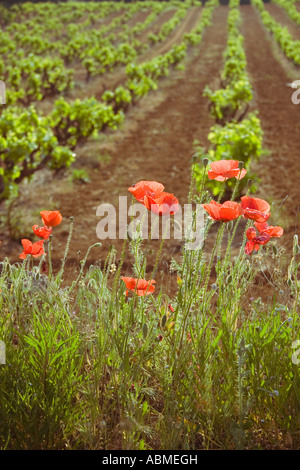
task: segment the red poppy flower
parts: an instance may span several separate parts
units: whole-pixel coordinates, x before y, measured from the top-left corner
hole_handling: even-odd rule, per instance
[[[217,181],[224,181],[230,178],[234,177],[237,179],[242,179],[246,175],[247,171],[246,169],[239,170],[239,161],[231,160],[221,160],[210,163],[211,170],[208,170],[208,175],[209,179],[213,179]]]
[[[178,211],[179,207],[178,199],[172,194],[164,192],[164,187],[162,184],[155,181],[141,181],[128,188],[128,189],[138,201],[145,205],[148,210],[150,210],[159,215],[173,215]]]
[[[52,227],[42,226],[44,227],[38,227],[38,225],[35,225],[32,227],[35,234],[36,235],[41,238],[45,239],[45,240],[49,238],[49,237],[52,232]]]
[[[126,296],[128,295],[129,291],[134,291],[137,295],[141,296],[148,295],[154,292],[155,288],[154,284],[157,282],[154,280],[148,281],[141,279],[137,279],[129,277],[121,277],[121,279],[125,282],[127,290],[126,291]]]
[[[128,189],[138,201],[143,203],[144,201],[144,197],[149,195],[153,198],[157,197],[158,196],[164,191],[164,187],[162,184],[155,181],[141,181],[128,188]]]
[[[261,245],[265,245],[270,239],[270,235],[268,233],[264,232],[259,233],[259,235],[257,235],[255,228],[251,227],[247,230],[246,235],[249,241],[246,243],[245,250],[246,254],[250,255],[253,251],[258,251]]]
[[[270,215],[270,205],[264,200],[258,198],[254,198],[247,196],[243,196],[241,199],[241,204],[243,211],[243,217],[247,219],[251,219],[257,221],[255,222],[261,223],[265,222],[269,219]]]
[[[267,233],[269,234],[271,238],[278,238],[282,236],[283,234],[283,228],[279,226],[269,226],[266,222],[262,223],[259,223],[255,222],[255,226],[260,233]]]
[[[172,215],[177,212],[179,208],[179,204],[178,200],[174,195],[169,193],[164,192],[154,199],[148,196],[145,199],[144,205],[150,210],[155,213],[159,215]]]
[[[203,204],[202,207],[209,213],[209,217],[214,220],[219,221],[227,222],[235,219],[242,215],[242,209],[240,204],[234,201],[227,201],[221,204],[213,200],[208,204]]]
[[[278,226],[268,226],[267,222],[259,223],[255,222],[255,228],[251,227],[247,230],[246,234],[248,241],[246,245],[245,250],[247,254],[251,254],[255,250],[257,252],[260,246],[266,244],[272,237],[278,238],[282,236],[283,232],[282,227]],[[256,230],[257,229],[259,233],[257,236]]]
[[[43,245],[44,241],[45,240],[41,240],[32,244],[31,240],[26,239],[22,239],[21,242],[23,246],[24,250],[23,251],[19,256],[19,258],[23,259],[27,259],[27,255],[31,255],[34,257],[38,257],[44,254],[45,254]]]
[[[61,223],[62,219],[62,216],[59,211],[41,211],[40,213],[42,217],[44,225],[48,227],[53,227]]]

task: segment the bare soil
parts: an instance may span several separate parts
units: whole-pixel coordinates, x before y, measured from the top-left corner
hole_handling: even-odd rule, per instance
[[[295,40],[300,40],[300,27],[294,22],[290,19],[284,9],[279,6],[279,5],[274,4],[270,3],[272,4],[266,4],[265,7],[266,9],[279,24],[286,27],[287,28],[289,32]]]

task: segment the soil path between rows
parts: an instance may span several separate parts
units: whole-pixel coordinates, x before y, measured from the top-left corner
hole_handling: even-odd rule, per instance
[[[286,11],[278,5],[274,4],[266,4],[265,7],[266,9],[273,18],[274,19],[282,26],[286,27],[292,36],[294,40],[300,40],[300,27],[295,22],[290,19]]]
[[[70,247],[65,281],[74,277],[79,268],[79,263],[89,246],[99,241],[96,234],[96,227],[100,219],[96,215],[96,208],[103,203],[113,204],[118,210],[119,196],[128,196],[128,207],[132,200],[127,188],[139,180],[155,180],[164,184],[166,191],[175,194],[182,205],[187,202],[190,181],[191,159],[195,149],[193,145],[195,138],[205,146],[210,128],[214,123],[208,112],[208,100],[202,96],[204,87],[218,77],[223,65],[223,53],[226,42],[226,29],[228,9],[220,6],[214,12],[212,25],[205,31],[201,44],[189,50],[185,62],[186,70],[173,70],[168,77],[160,82],[158,90],[150,94],[129,111],[122,129],[108,134],[102,143],[92,142],[79,151],[88,156],[89,152],[101,151],[109,155],[109,161],[92,169],[90,183],[85,185],[75,185],[70,192],[67,185],[63,187],[58,181],[51,194],[52,204],[59,208],[64,217],[63,223],[54,229],[53,250],[54,265],[58,265],[63,254],[68,232],[68,217],[74,216],[74,233]],[[164,270],[164,291],[173,290],[177,277],[169,273],[171,257],[180,257],[181,241],[172,239],[165,242],[158,271]],[[100,261],[104,263],[111,245],[115,246],[119,258],[122,250],[123,240],[104,240],[101,248],[94,248],[89,257],[89,263]],[[30,189],[30,198],[41,204],[41,187],[45,195],[52,185],[42,180],[39,185]],[[148,258],[148,273],[152,271],[161,240],[153,240],[150,244],[150,254]],[[122,270],[122,275],[132,275],[131,266],[132,258],[128,252]],[[181,29],[180,34],[191,30],[195,21],[189,13],[185,31]]]
[[[251,5],[246,5],[241,9],[243,22],[242,30],[245,40],[245,48],[247,60],[247,68],[254,91],[253,107],[258,110],[264,135],[264,148],[268,149],[270,153],[253,166],[261,179],[257,195],[274,203],[272,223],[282,223],[285,229],[285,239],[290,241],[295,231],[299,230],[299,219],[298,214],[300,206],[300,166],[299,162],[300,150],[300,105],[294,105],[291,99],[293,91],[288,85],[291,81],[288,72],[274,54],[273,40],[263,26],[257,13]],[[281,211],[278,210],[282,204]]]

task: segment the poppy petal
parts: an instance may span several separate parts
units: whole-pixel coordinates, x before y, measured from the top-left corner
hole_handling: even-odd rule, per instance
[[[164,191],[164,187],[162,184],[155,181],[139,181],[139,182],[135,184],[128,188],[129,191],[138,201],[143,202],[144,196],[149,195],[153,197],[157,196]]]
[[[49,226],[53,227],[58,225],[60,224],[62,220],[62,216],[59,211],[41,211],[40,214],[42,217],[42,218],[44,225],[48,227]]]
[[[245,169],[239,170],[239,161],[233,160],[220,160],[211,163],[211,170],[208,171],[208,175],[209,179],[214,179],[217,181],[224,181],[230,178],[234,177],[238,179],[242,179],[248,171]]]
[[[251,227],[247,230],[246,235],[249,241],[253,240],[256,236],[256,231],[254,227]]]
[[[32,242],[30,240],[26,239],[22,239],[21,242],[23,246],[25,252],[28,254],[32,247]]]

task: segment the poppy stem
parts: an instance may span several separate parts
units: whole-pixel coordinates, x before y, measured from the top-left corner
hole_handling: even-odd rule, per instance
[[[160,244],[159,250],[156,258],[154,266],[151,277],[150,276],[150,281],[154,279],[157,269],[159,260],[161,253],[162,249],[165,239],[166,234],[168,229],[168,224],[166,224],[165,230],[163,235],[162,240]],[[148,289],[150,285],[151,284],[149,284]]]
[[[85,257],[81,262],[81,268],[79,274],[77,278],[72,284],[70,287],[69,292],[69,293],[72,292],[80,280],[82,276],[84,268],[90,252],[93,247],[101,246],[101,243],[97,242],[89,247],[86,253]]]
[[[240,177],[242,170],[240,170],[240,171],[237,178],[236,182],[231,198],[232,201],[234,201],[237,194],[240,183]]]
[[[216,251],[219,246],[219,244],[221,241],[222,240],[225,226],[225,223],[223,223],[221,227],[219,229],[217,234],[217,238],[215,243],[213,249],[210,260],[207,270],[206,278],[204,286],[204,293],[206,293],[207,288],[211,271],[214,258]]]
[[[127,238],[125,238],[123,244],[122,254],[121,255],[121,259],[117,270],[115,276],[113,283],[111,299],[110,309],[114,310],[115,307],[115,327],[117,331],[118,329],[118,303],[117,303],[115,298],[116,296],[116,292],[120,276],[121,271],[125,257],[126,254]]]
[[[251,224],[251,220],[248,220],[247,224],[244,231],[243,238],[239,254],[236,262],[237,267],[241,261],[241,259],[244,255],[245,257],[245,252],[244,248],[246,243],[247,235],[246,237],[247,230],[250,226]]]
[[[205,184],[205,182],[207,178],[207,173],[205,169],[204,169],[200,185],[199,193],[200,195],[200,204],[202,201],[202,194]]]
[[[27,257],[26,257],[23,262],[23,263],[22,267],[25,273],[27,269],[28,262],[28,260],[30,264],[30,259],[29,261]]]
[[[188,198],[188,202],[191,203],[193,198],[195,183],[195,170],[197,163],[193,158],[193,160],[191,168],[191,179],[189,193]],[[206,175],[205,167],[203,173],[201,180],[199,194],[200,192],[200,198],[202,193],[202,192]]]
[[[51,280],[52,274],[52,261],[51,257],[52,241],[52,235],[50,235],[48,241],[48,261],[49,271],[48,276],[50,281]]]
[[[143,279],[145,276],[146,265],[148,250],[149,252],[150,243],[152,239],[152,229],[153,231],[157,223],[158,220],[159,222],[159,217],[157,217],[157,219],[156,217],[151,231],[150,229],[150,235],[148,239],[147,240],[146,248],[143,256],[142,261],[140,264],[139,269],[136,270],[137,278],[139,279]]]
[[[227,247],[223,262],[222,270],[219,276],[218,277],[219,279],[223,275],[226,270],[230,256],[231,252],[231,248],[236,231],[240,221],[240,218],[238,218],[234,226],[231,235],[228,231],[228,240]]]
[[[220,203],[223,196],[225,192],[226,186],[224,185],[222,185],[222,188],[220,192],[218,197],[217,202]]]
[[[42,265],[45,258],[45,255],[42,255],[38,266],[38,272],[42,271],[41,270]]]
[[[73,223],[74,218],[72,217],[70,217],[71,221],[70,225],[70,229],[65,251],[64,256],[62,261],[62,265],[59,273],[56,278],[56,281],[59,285],[64,272],[64,270],[66,260],[69,250],[71,240],[73,232],[73,227],[74,221]]]

